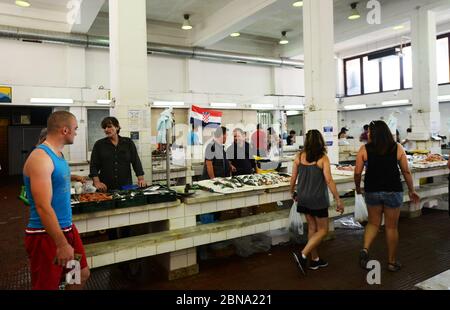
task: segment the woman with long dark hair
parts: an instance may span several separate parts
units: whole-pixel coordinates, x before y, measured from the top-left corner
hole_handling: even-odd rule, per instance
[[[320,268],[328,266],[327,262],[319,257],[317,248],[328,233],[328,210],[330,206],[328,188],[330,189],[337,203],[337,211],[343,213],[344,207],[339,195],[331,174],[330,163],[327,153],[325,143],[321,133],[317,130],[311,130],[306,134],[306,138],[303,151],[299,153],[294,161],[292,177],[290,184],[290,189],[294,201],[297,201],[297,211],[305,215],[308,225],[308,242],[298,255],[295,251],[293,254],[297,264],[302,273],[305,274],[308,261],[307,257],[311,254],[311,261],[308,269],[316,270]]]
[[[360,252],[359,263],[362,268],[366,270],[369,259],[369,250],[372,243],[377,236],[382,219],[384,213],[386,239],[388,251],[388,270],[393,272],[401,270],[401,265],[397,258],[397,249],[399,237],[398,232],[398,223],[400,212],[400,208],[403,203],[403,189],[400,177],[400,169],[404,177],[408,187],[410,200],[415,203],[419,202],[420,198],[414,189],[412,176],[408,166],[406,154],[401,144],[395,142],[388,126],[382,121],[374,121],[369,124],[368,144],[362,146],[357,156],[354,176],[357,194],[363,193],[360,186],[362,173],[365,163],[367,162],[366,174],[364,182],[365,200],[368,211],[368,223],[365,228],[364,240],[364,244],[363,248]]]

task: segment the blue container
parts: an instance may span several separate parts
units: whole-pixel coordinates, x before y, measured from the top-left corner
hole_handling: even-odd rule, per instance
[[[200,217],[200,222],[203,224],[207,224],[214,223],[216,221],[213,213],[210,213],[206,214],[202,214],[198,217]]]
[[[125,185],[124,187],[123,185],[121,189],[124,190],[135,190],[139,189],[139,186],[137,185]]]

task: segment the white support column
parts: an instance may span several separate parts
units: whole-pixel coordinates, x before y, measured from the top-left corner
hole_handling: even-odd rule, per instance
[[[337,140],[338,129],[337,116],[337,105],[335,101],[336,93],[336,66],[334,58],[334,29],[333,0],[305,0],[303,10],[304,48],[305,94],[306,98],[305,111],[305,132],[312,129],[317,129],[323,133],[325,140],[332,142],[332,146],[328,146],[328,155],[332,163],[338,163],[339,157],[339,152]],[[332,127],[333,131],[329,137],[329,139],[324,131],[326,127]]]
[[[134,140],[139,152],[145,173],[145,180],[151,181],[151,113],[148,104],[148,71],[146,9],[146,0],[127,1],[115,0],[109,0],[110,34],[110,53],[111,83],[112,97],[116,99],[115,106],[110,113],[117,117],[122,127],[120,134],[125,137],[129,137],[131,132],[139,132],[139,140]]]
[[[413,68],[413,92],[412,101],[413,105],[412,120],[412,131],[411,140],[429,141],[416,144],[418,148],[425,148],[436,153],[440,153],[440,142],[430,142],[430,134],[438,134],[440,127],[440,116],[438,98],[437,69],[436,56],[436,20],[435,13],[423,8],[418,8],[412,18],[412,46]]]

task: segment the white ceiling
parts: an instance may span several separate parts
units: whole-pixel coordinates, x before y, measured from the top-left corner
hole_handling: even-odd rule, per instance
[[[67,12],[68,10],[67,5],[67,1],[55,0],[27,0],[30,2],[31,6],[32,9],[49,10],[59,12]],[[14,5],[15,0],[0,0],[0,3],[6,4],[10,4]],[[26,11],[29,8],[22,8],[16,7],[20,10]]]

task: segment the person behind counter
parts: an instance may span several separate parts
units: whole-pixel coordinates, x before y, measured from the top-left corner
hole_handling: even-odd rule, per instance
[[[317,250],[322,241],[328,233],[328,210],[330,206],[328,188],[333,193],[337,206],[337,211],[342,214],[344,210],[344,206],[340,198],[331,174],[330,162],[328,157],[324,140],[322,134],[317,130],[310,130],[306,135],[304,150],[295,157],[290,185],[290,191],[294,201],[298,202],[297,211],[305,215],[308,225],[308,241],[306,245],[299,254],[293,252],[296,263],[302,273],[305,274],[308,261],[307,257],[311,254],[312,259],[309,266],[310,269],[315,270],[328,266],[327,262],[320,258]]]
[[[388,253],[388,263],[387,267],[389,271],[394,272],[401,270],[401,265],[397,260],[397,249],[399,237],[398,232],[398,224],[400,213],[400,208],[403,203],[403,189],[400,177],[399,165],[409,190],[409,195],[411,202],[418,203],[420,199],[414,188],[413,181],[408,165],[406,154],[401,144],[395,142],[389,128],[385,122],[381,121],[374,121],[370,123],[368,137],[369,143],[360,147],[356,160],[356,165],[354,175],[355,183],[355,187],[358,194],[362,193],[360,185],[361,181],[361,177],[365,162],[367,162],[366,173],[364,183],[365,197],[368,213],[368,223],[365,228],[364,241],[363,249],[360,252],[359,261],[361,268],[366,269],[369,258],[369,253],[370,247],[377,235],[381,224],[383,213],[385,220],[385,230]]]
[[[94,145],[91,156],[90,169],[90,176],[93,180],[93,184],[99,191],[117,190],[124,186],[132,184],[132,178],[130,165],[132,165],[135,173],[138,179],[138,187],[145,187],[146,183],[144,179],[144,172],[142,166],[135,144],[130,138],[122,137],[119,135],[121,127],[118,121],[115,117],[106,117],[101,124],[106,137],[97,141]]]
[[[364,131],[361,133],[359,141],[363,143],[368,143],[368,137],[369,125],[364,125],[363,128]]]
[[[295,144],[296,142],[296,132],[293,130],[291,130],[288,137],[286,138],[287,144],[288,145],[290,146]]]
[[[227,158],[229,159],[233,176],[253,174],[255,167],[256,169],[256,164],[254,158],[254,153],[253,149],[248,142],[245,141],[245,137],[244,132],[241,128],[237,128],[233,130],[234,142],[227,150]]]
[[[70,167],[62,155],[62,151],[65,145],[73,144],[78,126],[74,115],[66,111],[59,111],[51,114],[47,122],[48,133],[43,142],[36,147],[25,163],[23,171],[25,187],[30,203],[30,216],[25,235],[25,246],[30,262],[32,289],[37,290],[57,290],[66,271],[66,264],[74,259],[76,255],[80,255],[81,285],[68,285],[65,289],[82,289],[90,274],[82,241],[75,226],[72,221],[72,216],[70,190]]]
[[[262,157],[266,157],[267,155],[267,138],[268,140],[266,133],[262,128],[261,124],[257,124],[257,126],[256,130],[251,136],[251,141],[253,149],[256,150],[257,155]]]
[[[204,179],[213,179],[217,177],[229,177],[232,171],[232,168],[226,154],[224,147],[226,140],[227,128],[222,126],[217,128],[214,133],[214,137],[212,142],[207,145],[205,152],[205,159],[202,178]]]
[[[338,136],[338,139],[346,139],[347,137],[347,132],[349,131],[346,127],[342,127],[344,128],[341,128],[341,130]]]

